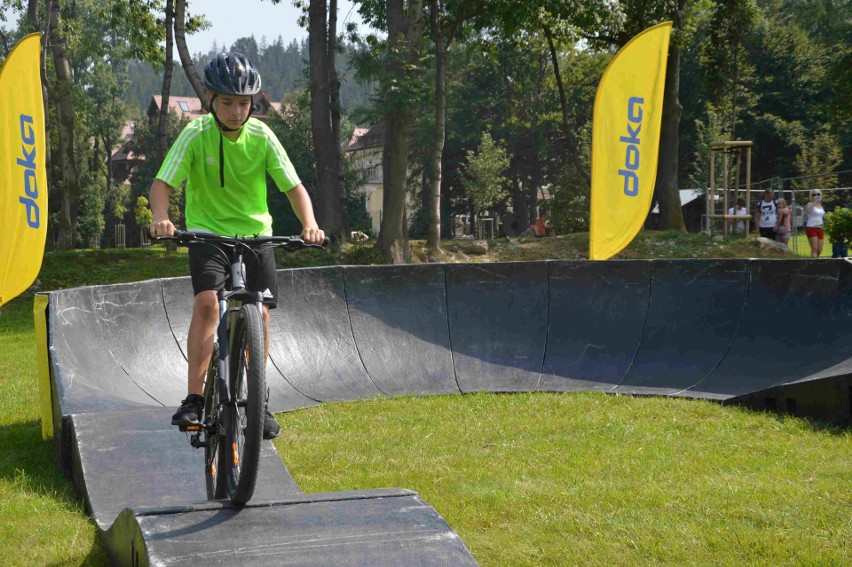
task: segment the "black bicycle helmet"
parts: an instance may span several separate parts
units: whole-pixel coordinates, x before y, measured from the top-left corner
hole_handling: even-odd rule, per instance
[[[226,95],[254,95],[261,91],[261,76],[248,58],[242,54],[231,52],[220,52],[211,59],[204,68],[204,80],[206,88],[215,93]]]

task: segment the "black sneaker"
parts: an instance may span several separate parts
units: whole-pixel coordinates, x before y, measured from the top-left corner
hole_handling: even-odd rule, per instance
[[[280,432],[280,426],[272,415],[267,409],[265,413],[263,428],[263,439],[270,440],[279,436]]]
[[[173,415],[171,424],[180,426],[197,425],[198,422],[203,412],[204,403],[204,399],[201,395],[195,394],[190,394],[182,402],[177,412]]]

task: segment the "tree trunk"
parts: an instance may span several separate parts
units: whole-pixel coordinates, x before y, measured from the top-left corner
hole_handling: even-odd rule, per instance
[[[48,43],[47,38],[44,34],[41,34],[41,41],[40,74],[42,86],[42,96],[43,100],[45,132],[50,132],[49,92],[48,88],[46,47]],[[27,7],[27,15],[29,19],[31,32],[41,32],[41,26],[39,18],[39,0],[28,0]],[[45,163],[51,164],[51,146],[48,142],[45,146]],[[53,238],[47,238],[46,247],[51,249],[54,245]],[[48,179],[48,187],[52,189],[53,185],[52,180]],[[48,169],[48,175],[50,175],[50,169]],[[48,219],[48,223],[52,222]]]
[[[524,199],[525,191],[524,186],[517,173],[512,176],[512,192],[513,190],[512,201],[514,204],[514,214],[516,219],[518,235],[528,228],[530,224],[529,219],[532,213],[529,211],[525,197]]]
[[[317,219],[320,226],[328,235],[339,237],[342,233],[339,210],[337,150],[334,141],[331,122],[330,95],[328,8],[327,0],[311,0],[309,7],[310,94],[311,98],[311,125],[317,173]]]
[[[561,119],[562,130],[569,148],[568,158],[574,163],[576,171],[581,175],[589,186],[591,185],[591,177],[587,167],[580,159],[580,143],[570,126],[567,99],[558,61],[558,54],[552,37],[552,33],[549,27],[545,26],[544,31],[547,40],[554,72],[554,75],[560,97]]]
[[[72,249],[75,243],[77,208],[81,192],[81,186],[76,161],[74,146],[74,133],[75,123],[73,79],[67,55],[66,41],[60,29],[60,11],[59,0],[49,0],[49,43],[52,54],[56,76],[55,92],[57,124],[59,180],[62,202],[58,235],[58,248],[63,249]]]
[[[659,205],[661,224],[662,228],[687,232],[680,203],[678,177],[679,141],[679,126],[682,113],[682,106],[679,100],[679,74],[680,50],[676,41],[672,41],[670,45],[665,86],[658,167],[654,196]],[[680,29],[685,0],[679,0],[678,7],[673,16],[675,30]]]
[[[383,160],[384,187],[383,196],[383,213],[380,233],[377,244],[386,260],[394,264],[407,263],[412,258],[407,236],[406,203],[406,185],[408,169],[408,155],[410,148],[410,131],[413,120],[409,101],[403,100],[398,91],[388,90],[385,94],[385,119],[386,127]],[[422,31],[420,25],[423,7],[422,0],[409,0],[407,14],[404,0],[387,0],[388,55],[387,74],[391,82],[405,83],[412,80],[405,68],[413,67],[419,55],[418,45]]]
[[[349,218],[347,208],[347,200],[343,154],[341,142],[341,116],[340,89],[341,83],[336,68],[337,38],[336,32],[337,26],[337,0],[329,0],[328,17],[328,41],[327,60],[329,79],[329,94],[331,125],[331,136],[337,170],[336,192],[338,201],[337,211],[340,226],[344,239],[348,236],[350,228]]]
[[[428,203],[429,221],[426,247],[435,253],[440,250],[441,236],[441,208],[442,158],[446,135],[447,104],[446,71],[447,45],[439,22],[440,10],[440,0],[430,0],[430,20],[432,36],[435,46],[435,128],[433,136],[431,158],[431,173]]]
[[[166,38],[165,53],[165,63],[161,95],[161,105],[158,120],[158,127],[157,134],[159,157],[161,161],[168,151],[168,142],[166,128],[169,111],[170,90],[172,78],[173,66],[173,25],[175,17],[173,0],[167,0],[165,11],[166,16],[165,23]]]
[[[39,9],[39,4],[38,0],[28,0],[27,7],[27,15],[29,19],[31,27],[31,31],[36,32],[40,31],[39,18],[38,7]]]
[[[200,101],[205,111],[210,111],[208,104],[203,83],[194,65],[186,43],[185,32],[185,24],[186,0],[174,0],[174,30],[175,41],[180,59],[185,73],[189,81]]]

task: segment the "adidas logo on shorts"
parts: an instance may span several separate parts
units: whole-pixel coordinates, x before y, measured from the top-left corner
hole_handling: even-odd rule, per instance
[[[273,294],[271,292],[269,288],[267,288],[261,294],[263,298],[265,298],[269,299],[273,298]]]

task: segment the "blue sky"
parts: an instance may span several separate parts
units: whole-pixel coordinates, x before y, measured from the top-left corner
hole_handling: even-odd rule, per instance
[[[238,38],[254,35],[258,42],[265,36],[269,44],[281,35],[286,45],[293,39],[300,40],[307,37],[307,31],[297,25],[301,12],[299,8],[294,7],[291,0],[283,0],[277,5],[268,0],[197,0],[190,3],[190,12],[197,10],[211,23],[211,27],[187,37],[188,46],[191,53],[207,52],[215,42],[220,48],[223,44],[229,46]],[[338,0],[339,7],[338,18],[338,28],[342,30],[344,21],[360,22],[357,11],[352,8],[352,2],[348,0]]]
[[[187,41],[190,53],[207,52],[215,42],[220,47],[224,45],[230,46],[237,38],[254,35],[259,44],[264,35],[269,43],[281,35],[286,45],[293,39],[300,40],[307,37],[307,30],[298,26],[301,10],[293,6],[292,0],[283,0],[277,5],[268,0],[190,0],[189,5],[190,14],[197,12],[205,16],[210,23],[210,27],[187,37]],[[342,30],[345,22],[354,22],[360,25],[360,19],[350,0],[338,0],[338,29]],[[5,23],[0,20],[0,28],[10,29],[16,20],[14,13],[10,9],[4,11],[7,19]]]

